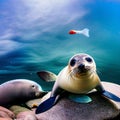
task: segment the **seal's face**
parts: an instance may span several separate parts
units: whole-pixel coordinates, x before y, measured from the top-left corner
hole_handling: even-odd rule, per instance
[[[30,90],[29,91],[28,93],[29,97],[33,98],[42,97],[43,96],[43,92],[45,94],[40,86],[35,82],[31,81],[28,82],[30,83],[26,85],[26,89]]]
[[[68,66],[71,73],[72,72],[74,75],[79,76],[90,74],[96,71],[96,65],[93,58],[90,56],[86,54],[78,54],[74,56],[70,59]]]
[[[29,86],[31,88],[29,88],[31,91],[31,95],[34,97],[38,97],[40,94],[39,88],[37,84],[33,83]]]
[[[17,80],[12,82],[15,84],[16,82],[17,87],[18,92],[19,90],[19,94],[21,94],[22,98],[31,99],[35,98],[40,97],[42,93],[42,89],[36,82],[29,80]]]

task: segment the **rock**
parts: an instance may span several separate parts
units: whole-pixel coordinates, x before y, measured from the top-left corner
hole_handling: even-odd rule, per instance
[[[0,120],[12,120],[14,119],[8,118],[0,118]]]
[[[29,109],[28,108],[17,105],[14,105],[10,107],[10,110],[13,111],[16,116],[16,120],[37,120],[37,118],[34,112]]]
[[[85,104],[81,104],[73,102],[66,98],[63,98],[55,105],[49,110],[43,113],[37,115],[38,120],[72,120],[115,120],[120,120],[117,118],[120,118],[120,103],[116,102],[113,102],[113,101],[106,98],[100,95],[96,92],[92,92],[94,93],[90,93],[89,95],[92,99],[93,101],[89,103]],[[116,84],[107,82],[102,82],[102,83],[106,90],[107,90],[119,96],[120,98],[120,86]]]
[[[32,109],[33,108],[37,107],[42,101],[44,101],[50,97],[51,92],[49,92],[49,93],[44,96],[44,97],[36,99],[30,100],[25,103],[28,107]]]
[[[25,112],[21,112],[17,115],[16,119],[19,120],[38,120],[34,113],[35,112],[29,111],[23,111]]]
[[[10,118],[10,117],[6,112],[2,111],[0,111],[0,120],[5,120],[3,119],[8,120],[12,120],[12,118]]]
[[[21,112],[30,111],[32,111],[28,109],[28,108],[20,106],[21,105],[13,105],[9,108],[15,115],[15,116],[19,114]]]
[[[3,120],[3,118],[10,119],[14,119],[15,118],[15,114],[11,111],[6,108],[5,108],[1,106],[0,107],[0,118],[1,116]]]

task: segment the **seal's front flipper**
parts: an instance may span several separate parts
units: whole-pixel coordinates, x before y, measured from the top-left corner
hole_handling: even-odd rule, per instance
[[[81,95],[71,94],[69,95],[69,99],[75,102],[80,103],[88,103],[92,101],[92,100],[89,96],[85,95]]]
[[[37,108],[35,112],[37,114],[44,112],[50,109],[50,107],[51,109],[54,104],[55,104],[56,100],[56,96],[52,97],[49,98],[45,101],[40,104]]]
[[[120,102],[120,98],[112,93],[107,91],[105,91],[101,93],[103,94],[101,95],[105,95],[104,96],[113,100],[117,102]]]
[[[39,71],[41,72],[37,72],[37,75],[42,79],[47,82],[52,82],[56,81],[57,77],[58,76],[53,73],[48,71]]]
[[[120,102],[120,98],[114,94],[105,90],[102,85],[103,84],[101,84],[96,87],[96,88],[98,92],[104,96],[117,102]]]

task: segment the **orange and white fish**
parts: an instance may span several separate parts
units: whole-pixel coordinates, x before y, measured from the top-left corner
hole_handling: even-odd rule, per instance
[[[89,29],[87,28],[82,29],[84,30],[71,30],[70,29],[69,34],[73,35],[71,34],[81,34],[87,37],[89,37]]]

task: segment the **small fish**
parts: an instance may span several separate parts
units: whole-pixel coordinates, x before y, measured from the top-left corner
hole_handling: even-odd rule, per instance
[[[89,29],[87,28],[82,29],[84,30],[71,30],[70,29],[69,34],[73,35],[74,34],[81,34],[87,37],[89,37]]]

